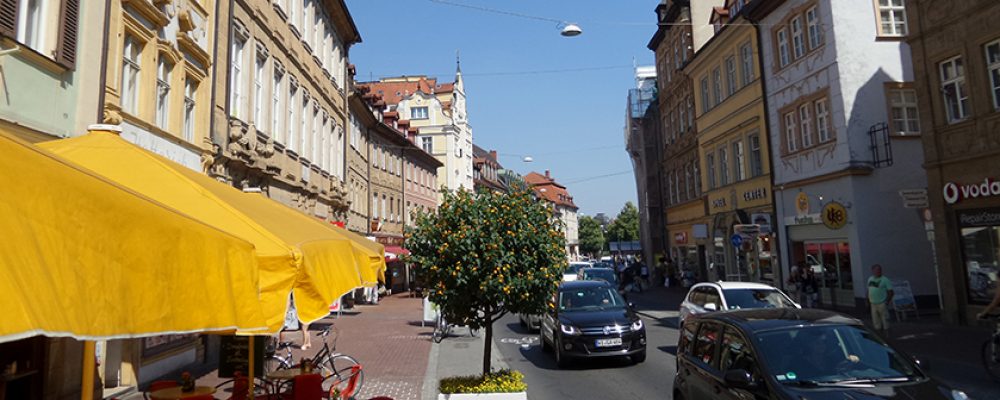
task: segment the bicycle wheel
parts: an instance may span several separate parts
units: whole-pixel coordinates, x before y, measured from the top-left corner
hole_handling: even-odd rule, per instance
[[[432,340],[436,343],[440,343],[443,339],[446,334],[445,330],[447,325],[440,313],[437,317],[434,330],[432,333]]]
[[[265,360],[264,367],[265,373],[275,371],[281,369],[288,369],[291,365],[284,359],[276,355],[269,356]]]
[[[326,379],[323,389],[324,393],[328,393],[335,388],[342,393],[349,388],[351,382],[353,366],[362,366],[356,359],[350,356],[342,354],[338,354],[328,358],[324,364],[324,370],[328,368],[332,370],[333,379]],[[359,369],[351,396],[355,398],[362,398],[360,395],[364,381],[364,369]]]
[[[995,336],[983,343],[982,350],[982,361],[987,373],[997,380],[1000,380],[1000,336]]]

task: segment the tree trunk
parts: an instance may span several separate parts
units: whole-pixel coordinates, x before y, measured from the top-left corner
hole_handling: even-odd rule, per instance
[[[487,315],[487,324],[485,325],[484,346],[483,369],[482,371],[484,376],[490,372],[491,362],[491,357],[493,326],[493,321],[491,317]]]

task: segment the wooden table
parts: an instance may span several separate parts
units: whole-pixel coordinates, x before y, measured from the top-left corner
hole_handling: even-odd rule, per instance
[[[200,395],[213,394],[217,391],[214,387],[206,386],[196,386],[193,391],[187,392],[183,392],[180,387],[174,387],[162,389],[156,391],[150,392],[150,397],[154,399],[165,400],[174,400],[183,399]]]
[[[300,368],[289,368],[287,369],[281,369],[269,372],[265,375],[268,379],[277,380],[291,380],[300,375],[313,374],[318,373],[317,371],[309,372],[308,373],[302,372]]]

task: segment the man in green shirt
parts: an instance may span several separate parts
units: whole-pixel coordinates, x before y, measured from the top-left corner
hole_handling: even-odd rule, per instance
[[[889,320],[889,308],[894,294],[891,281],[882,274],[882,267],[878,264],[874,264],[871,269],[873,275],[869,278],[867,283],[868,291],[868,302],[871,310],[873,325],[875,329],[882,333],[883,337],[888,338]]]

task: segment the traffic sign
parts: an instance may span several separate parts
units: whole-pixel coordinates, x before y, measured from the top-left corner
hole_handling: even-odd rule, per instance
[[[741,246],[743,242],[743,236],[737,233],[731,236],[731,242],[733,246],[737,248],[741,247]]]
[[[903,189],[898,192],[902,198],[904,203],[904,208],[927,208],[929,205],[928,197],[926,189]]]
[[[733,226],[734,232],[745,235],[751,237],[755,237],[759,235],[761,231],[760,225],[754,224],[738,224]]]

